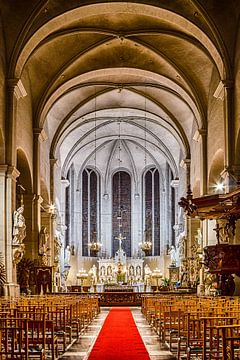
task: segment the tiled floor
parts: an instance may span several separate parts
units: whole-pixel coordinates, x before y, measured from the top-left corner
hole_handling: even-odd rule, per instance
[[[61,357],[61,360],[87,360],[91,350],[103,324],[103,323],[109,312],[110,308],[102,308],[101,312],[98,316],[88,328],[86,332],[82,335],[78,341],[74,343],[72,347]],[[138,328],[140,334],[145,344],[146,348],[149,353],[151,360],[174,360],[175,358],[166,348],[164,349],[161,345],[156,334],[150,327],[147,323],[139,308],[131,308],[135,322]]]

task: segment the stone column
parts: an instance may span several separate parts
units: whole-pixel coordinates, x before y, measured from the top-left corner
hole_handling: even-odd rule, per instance
[[[7,283],[4,290],[6,295],[16,295],[16,270],[13,266],[12,231],[13,221],[12,223],[13,212],[15,208],[16,198],[16,180],[19,175],[19,173],[16,168],[16,133],[17,125],[16,121],[17,105],[20,99],[27,95],[27,94],[20,79],[7,79],[7,86],[6,109],[6,141],[7,145],[6,150],[6,163],[8,166],[6,170],[5,187],[5,206],[2,207],[5,211],[4,215],[5,231],[3,236],[5,254],[6,279]],[[2,180],[2,186],[3,184],[3,178]]]
[[[200,138],[200,150],[201,154],[200,171],[200,177],[201,181],[200,186],[200,194],[202,195],[207,194],[207,130],[205,129],[201,129],[199,130]]]
[[[39,128],[33,128],[33,191],[34,195],[33,200],[33,213],[32,242],[32,257],[36,259],[38,256],[38,247],[39,235],[41,227],[41,204],[43,200],[40,194],[41,193],[40,184],[40,145],[46,138],[43,129]]]
[[[52,202],[54,202],[55,196],[55,188],[54,184],[55,180],[55,169],[58,165],[58,160],[54,158],[51,158],[50,161],[50,198]]]
[[[186,194],[191,187],[191,171],[190,173],[191,167],[191,160],[186,158],[184,161],[185,168],[186,172]]]
[[[16,281],[16,269],[13,263],[13,251],[12,244],[13,234],[12,236],[13,230],[13,210],[15,206],[16,181],[16,180],[19,175],[19,173],[15,167],[9,166],[7,170],[6,177],[5,196],[6,206],[5,211],[6,209],[5,226],[5,257],[6,279],[7,283],[5,289],[5,293],[8,295],[16,295],[15,291]]]
[[[178,195],[179,179],[175,179],[171,181],[171,187],[174,188],[175,194],[175,202],[174,207],[175,205],[175,219],[174,223],[175,229],[174,227],[175,233],[175,244],[176,242],[176,236],[180,233],[182,229],[179,229],[180,225],[179,223],[178,225]]]
[[[0,210],[1,208],[0,217],[0,250],[2,254],[4,259],[5,259],[5,253],[6,235],[6,204],[5,200],[6,200],[5,196],[6,192],[6,175],[8,166],[6,165],[0,165]]]
[[[225,180],[225,192],[227,193],[231,190],[232,185],[231,171],[232,173],[233,157],[234,152],[233,150],[234,146],[233,127],[233,99],[233,93],[234,89],[233,85],[233,81],[229,80],[225,80],[221,83],[223,83],[224,89],[224,126],[225,144],[224,155],[225,153],[224,164],[225,169],[222,174]]]
[[[66,189],[70,184],[68,180],[66,179],[62,179],[61,182],[61,199],[60,208],[61,224],[64,228],[65,226],[65,221],[66,203]],[[64,234],[64,242],[63,244],[64,250],[66,246],[65,241],[65,232]]]
[[[6,163],[15,167],[16,163],[16,124],[16,120],[17,104],[19,100],[27,95],[27,94],[20,79],[7,79],[7,105],[6,107],[7,111],[6,120],[7,118],[6,125],[7,144],[6,151]]]

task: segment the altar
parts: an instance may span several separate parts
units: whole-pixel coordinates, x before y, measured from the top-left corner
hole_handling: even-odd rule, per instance
[[[115,257],[106,259],[104,258],[99,258],[98,263],[97,276],[99,284],[119,284],[119,285],[123,284],[130,285],[139,284],[143,283],[144,278],[143,267],[143,259],[137,258],[127,258],[126,254],[122,248],[122,242],[123,238],[121,232],[118,237],[119,243],[119,248],[115,255]]]

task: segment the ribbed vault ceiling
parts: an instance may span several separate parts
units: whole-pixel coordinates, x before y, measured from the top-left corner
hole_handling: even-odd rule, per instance
[[[196,130],[206,128],[207,108],[209,86],[213,72],[223,79],[225,70],[220,47],[213,30],[203,16],[199,19],[195,2],[187,2],[182,7],[176,2],[176,11],[151,5],[120,2],[94,4],[66,9],[54,1],[48,1],[47,5],[34,15],[28,25],[28,33],[21,40],[21,51],[16,51],[11,70],[16,77],[30,78],[35,123],[35,127],[44,127],[48,135],[51,147],[50,157],[59,158],[62,166],[62,175],[66,176],[68,169],[73,162],[79,171],[84,165],[93,163],[94,153],[97,147],[97,158],[108,164],[116,157],[115,150],[119,141],[119,127],[121,132],[121,145],[128,156],[128,161],[133,162],[135,169],[142,164],[143,155],[148,157],[148,162],[160,166],[167,161],[171,166],[174,176],[178,177],[178,169],[181,159],[190,157],[190,143]]]

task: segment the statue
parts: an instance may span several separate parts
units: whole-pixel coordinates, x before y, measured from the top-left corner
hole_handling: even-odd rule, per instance
[[[60,258],[60,253],[62,245],[60,237],[60,233],[57,229],[54,237],[54,262],[57,263],[59,262]]]
[[[147,276],[151,274],[152,273],[150,268],[148,264],[147,263],[144,267],[144,272],[145,276]]]
[[[97,268],[95,264],[94,264],[90,270],[91,275],[92,277],[92,279],[94,286],[97,282]]]
[[[176,266],[176,259],[177,261],[176,256],[176,251],[174,246],[172,245],[169,251],[169,253],[171,261],[170,266]]]
[[[49,235],[46,227],[42,226],[40,231],[39,238],[39,254],[42,255],[46,253],[49,249],[48,244]]]
[[[25,250],[25,245],[23,244],[19,244],[19,246],[14,250],[13,255],[13,264],[16,265],[20,262],[24,254]]]
[[[70,264],[70,262],[71,250],[69,245],[67,245],[65,249],[64,262],[64,266],[69,266]]]
[[[14,211],[13,218],[13,245],[20,245],[22,244],[24,239],[26,236],[26,230],[25,219],[23,215],[24,207],[24,205],[23,205]]]
[[[47,253],[50,249],[48,245],[49,234],[48,234],[46,226],[45,228],[43,225],[39,234],[39,254],[41,257],[41,265],[46,266],[48,265],[48,257]]]

